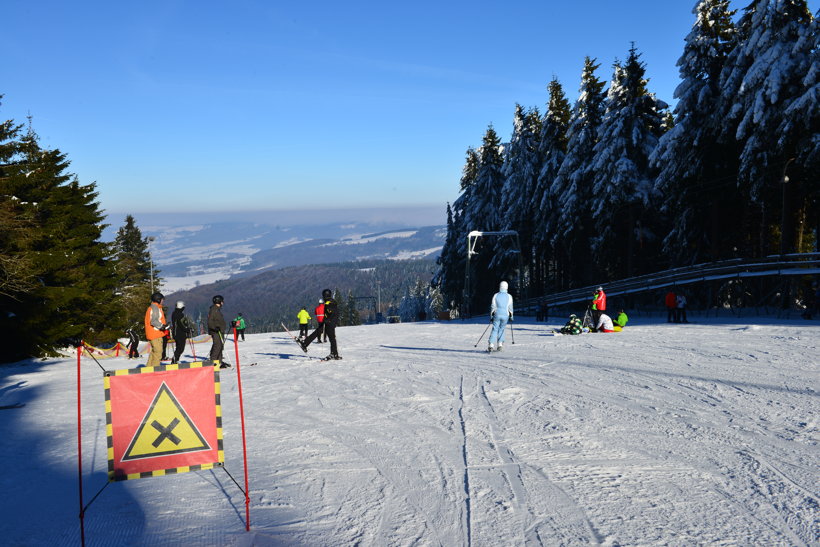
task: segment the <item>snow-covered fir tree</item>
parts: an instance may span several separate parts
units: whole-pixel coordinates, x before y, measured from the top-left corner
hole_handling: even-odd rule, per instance
[[[539,143],[539,157],[541,164],[533,197],[535,205],[534,216],[538,228],[534,237],[535,243],[532,253],[535,259],[535,273],[533,281],[540,290],[544,288],[547,275],[547,266],[560,260],[559,256],[568,261],[566,253],[556,253],[556,238],[559,222],[556,197],[561,193],[554,185],[566,155],[567,145],[567,132],[571,113],[569,104],[558,78],[553,78],[548,86],[549,100],[542,122]],[[561,239],[560,251],[565,250]]]
[[[651,223],[655,217],[654,178],[649,165],[649,157],[656,146],[662,130],[663,110],[668,107],[648,91],[644,63],[640,61],[640,56],[633,44],[624,65],[615,64],[613,77],[607,97],[607,108],[600,127],[591,167],[594,173],[593,194],[593,220],[596,233],[592,240],[592,250],[597,260],[601,260],[608,267],[607,278],[629,277],[649,266],[657,267],[657,259],[652,242],[657,236],[652,231]]]
[[[755,0],[746,7],[737,25],[737,37],[721,77],[721,91],[722,103],[720,113],[724,120],[723,138],[727,142],[736,142],[739,149],[738,183],[752,206],[745,215],[747,224],[760,226],[759,241],[745,250],[747,254],[767,254],[776,248],[775,233],[784,227],[786,247],[793,245],[793,208],[787,200],[786,214],[779,218],[783,207],[781,195],[788,199],[792,189],[808,177],[816,178],[816,171],[808,172],[805,165],[796,162],[788,165],[802,151],[797,148],[806,142],[806,133],[817,133],[816,126],[804,130],[805,125],[785,113],[797,114],[797,110],[788,110],[798,100],[805,99],[807,74],[810,80],[818,62],[815,32],[806,29],[813,26],[813,18],[805,0]],[[784,189],[780,185],[787,165],[792,186]],[[817,98],[808,101],[816,107]]]
[[[595,263],[589,255],[589,241],[593,232],[590,204],[592,200],[593,172],[590,165],[598,138],[598,131],[604,113],[605,83],[594,74],[600,65],[587,56],[582,73],[579,97],[574,106],[567,131],[567,143],[566,154],[550,191],[555,200],[554,212],[557,221],[554,230],[557,237],[563,238],[562,244],[567,248],[568,259],[560,268],[563,273],[561,277],[562,283],[555,285],[554,289],[565,288],[592,283],[598,273],[594,271]]]
[[[538,204],[533,200],[540,164],[538,154],[538,136],[540,132],[540,116],[537,109],[526,110],[518,103],[514,114],[513,133],[509,143],[505,148],[503,171],[504,180],[500,207],[503,212],[500,229],[517,231],[519,240],[522,249],[531,249]],[[518,249],[513,249],[505,239],[498,239],[495,243],[494,257],[491,267],[496,271],[504,271],[516,268],[520,257]]]
[[[655,189],[661,199],[660,211],[669,224],[669,231],[663,242],[665,253],[673,265],[691,264],[709,258],[714,260],[724,256],[737,228],[732,219],[720,213],[737,203],[738,197],[733,190],[735,165],[731,149],[717,143],[721,120],[715,116],[720,92],[719,80],[734,35],[733,14],[727,0],[699,0],[693,10],[696,20],[685,41],[684,52],[677,62],[682,80],[673,94],[677,101],[675,122],[661,138],[650,159],[658,174],[655,181]]]

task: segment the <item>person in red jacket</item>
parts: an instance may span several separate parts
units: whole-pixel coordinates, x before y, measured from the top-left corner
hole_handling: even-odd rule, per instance
[[[319,344],[323,342],[322,338],[324,337],[324,342],[327,342],[327,336],[324,332],[323,325],[324,327],[325,307],[324,300],[319,298],[319,303],[315,309],[315,316],[318,324],[318,328],[321,329],[319,335],[316,340]]]
[[[667,309],[667,322],[669,323],[676,322],[677,318],[676,308],[677,306],[676,299],[676,295],[674,291],[670,290],[665,297],[665,305]]]
[[[606,309],[606,295],[600,286],[597,288],[590,306],[592,314],[593,325],[598,325],[601,315]]]

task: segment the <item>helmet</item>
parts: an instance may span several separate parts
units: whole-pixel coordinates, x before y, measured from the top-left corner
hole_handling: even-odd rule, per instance
[[[320,303],[318,304],[322,304],[324,301],[325,300],[320,298],[318,302]]]
[[[571,314],[569,317],[572,319],[573,318],[577,318],[576,314]]]
[[[177,301],[176,304],[176,308],[179,309],[183,309],[185,308],[185,304],[184,301]]]
[[[598,286],[596,289],[596,292],[602,292],[603,290],[602,286]]]
[[[506,292],[508,289],[508,283],[505,281],[501,281],[499,285],[499,290],[502,292]]]
[[[151,297],[151,301],[153,302],[160,303],[164,299],[164,295],[162,293],[158,292],[154,292]]]
[[[324,289],[322,293],[323,300],[324,299],[331,299],[332,297],[332,293],[330,289]]]
[[[224,301],[224,299],[222,295],[215,295],[212,299],[213,304],[222,304]]]

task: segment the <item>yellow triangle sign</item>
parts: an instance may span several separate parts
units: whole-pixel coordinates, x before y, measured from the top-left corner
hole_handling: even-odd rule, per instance
[[[164,381],[158,391],[141,424],[129,445],[121,461],[132,460],[207,450],[211,449],[204,437],[197,428],[167,385]]]

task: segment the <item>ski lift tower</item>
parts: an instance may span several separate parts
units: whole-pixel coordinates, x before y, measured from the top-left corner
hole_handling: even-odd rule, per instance
[[[471,315],[470,302],[473,290],[471,276],[471,257],[477,253],[476,247],[480,238],[485,237],[494,237],[507,242],[509,249],[509,253],[517,255],[517,273],[516,278],[518,293],[518,297],[524,297],[523,290],[524,284],[522,278],[523,273],[522,256],[519,239],[518,232],[513,230],[507,230],[505,231],[472,231],[468,233],[468,241],[467,258],[465,272],[465,281],[463,305],[465,309],[465,316]]]

